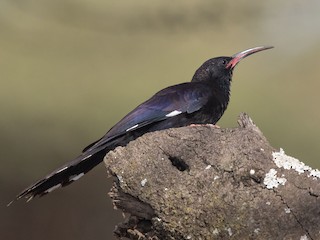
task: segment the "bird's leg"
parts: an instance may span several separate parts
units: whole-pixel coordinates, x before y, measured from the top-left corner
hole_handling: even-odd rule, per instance
[[[206,126],[218,129],[220,129],[220,126],[213,124],[192,124],[188,126],[192,127],[201,126]]]

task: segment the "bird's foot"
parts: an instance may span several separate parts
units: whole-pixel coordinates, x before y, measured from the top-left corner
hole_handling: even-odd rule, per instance
[[[201,126],[206,126],[218,129],[220,129],[220,126],[213,124],[190,124],[192,125],[188,125],[192,127]]]
[[[206,126],[218,129],[220,129],[220,126],[213,124],[206,124]]]

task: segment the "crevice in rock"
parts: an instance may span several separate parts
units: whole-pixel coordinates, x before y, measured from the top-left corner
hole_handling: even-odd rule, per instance
[[[177,168],[178,170],[183,172],[184,171],[188,170],[189,172],[190,168],[189,166],[183,159],[173,156],[168,156],[168,158],[171,162],[173,166]]]
[[[308,239],[315,240],[311,236],[309,232],[299,220],[295,213],[290,207],[289,205],[279,193],[276,192],[278,191],[274,191],[279,198],[280,196],[280,198],[282,202],[286,207],[288,209],[290,209],[290,213],[292,214],[294,218],[300,226],[305,232],[308,237]]]

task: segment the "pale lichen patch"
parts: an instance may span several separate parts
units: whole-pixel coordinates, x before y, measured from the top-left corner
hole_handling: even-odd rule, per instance
[[[277,172],[274,168],[270,169],[268,173],[267,172],[263,182],[266,186],[269,189],[276,188],[280,185],[284,185],[286,182],[287,181],[286,178],[278,177],[277,176]]]
[[[300,240],[308,240],[308,237],[305,235],[304,235],[300,237]]]
[[[228,232],[229,236],[232,236],[233,234],[232,230],[229,226],[229,228],[224,229]]]
[[[144,187],[147,182],[147,179],[145,177],[141,182],[141,186]]]
[[[213,180],[215,181],[216,180],[220,178],[220,177],[216,175],[217,176],[214,176]]]
[[[120,183],[123,183],[123,177],[121,175],[117,175],[117,177]]]
[[[215,228],[212,232],[213,235],[218,235],[220,231],[218,230],[220,229]]]
[[[207,165],[205,169],[206,170],[210,169],[212,166],[211,165]]]
[[[299,174],[303,173],[307,171],[309,172],[309,175],[307,176],[311,177],[320,178],[320,171],[316,169],[312,169],[311,167],[304,164],[304,163],[293,157],[286,155],[283,149],[281,147],[279,152],[274,152],[272,153],[273,159],[278,168],[282,168],[287,169],[287,170],[292,169],[299,173]]]
[[[290,208],[286,208],[284,209],[285,213],[289,214],[290,212],[291,214],[291,209]]]

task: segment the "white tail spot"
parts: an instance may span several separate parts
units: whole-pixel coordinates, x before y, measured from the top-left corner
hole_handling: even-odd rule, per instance
[[[62,186],[61,183],[58,184],[50,188],[45,191],[47,193],[49,193]]]
[[[57,171],[55,172],[58,173],[59,173],[63,171],[69,167],[66,167],[68,166],[64,167],[60,169]]]
[[[34,197],[33,195],[29,197],[26,201],[26,202],[30,202]]]
[[[180,114],[183,112],[176,110],[175,110],[171,112],[164,116],[168,117],[172,117]]]
[[[81,173],[77,175],[73,175],[69,177],[69,181],[75,181],[82,177],[84,174],[85,173]]]

